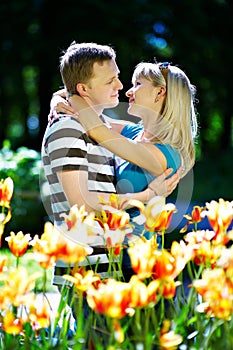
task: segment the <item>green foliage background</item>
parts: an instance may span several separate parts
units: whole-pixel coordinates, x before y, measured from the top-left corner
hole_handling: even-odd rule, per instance
[[[121,72],[120,77],[125,86],[119,99],[123,102],[127,102],[124,92],[130,87],[132,71],[137,63],[141,61],[169,61],[179,66],[186,72],[197,89],[199,120],[199,135],[196,147],[197,160],[194,169],[194,181],[192,201],[201,203],[213,199],[222,198],[232,200],[233,196],[232,182],[233,136],[233,106],[232,102],[233,90],[233,71],[230,64],[233,60],[232,34],[233,26],[233,2],[229,0],[143,0],[87,0],[83,1],[67,0],[61,5],[52,0],[1,0],[0,5],[0,16],[2,27],[0,39],[1,48],[0,83],[0,143],[1,151],[0,177],[12,176],[15,182],[15,192],[12,204],[17,218],[21,222],[14,224],[14,216],[8,226],[15,230],[40,231],[46,216],[43,205],[40,200],[38,175],[40,167],[40,150],[42,139],[47,123],[50,99],[53,92],[62,86],[59,70],[59,58],[62,52],[74,40],[78,42],[91,41],[112,45],[117,51],[117,62]],[[3,144],[4,140],[9,140],[8,154]],[[18,164],[12,169],[14,161]]]

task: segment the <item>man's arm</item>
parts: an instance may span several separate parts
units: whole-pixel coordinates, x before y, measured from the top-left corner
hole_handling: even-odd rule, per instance
[[[78,207],[85,205],[85,209],[89,212],[96,211],[100,211],[102,208],[99,202],[99,196],[103,197],[107,202],[109,199],[110,193],[102,192],[88,191],[88,175],[86,171],[79,171],[61,171],[57,174],[60,182],[62,185],[65,194],[70,206],[76,205],[77,203]],[[142,192],[136,193],[118,194],[121,202],[125,200],[126,201],[133,199],[146,203],[155,196],[154,191],[148,188]],[[127,208],[129,207],[127,204]]]
[[[83,171],[64,171],[58,173],[58,178],[62,185],[63,189],[65,193],[70,206],[77,204],[79,208],[80,206],[85,205],[85,209],[89,212],[94,211],[99,211],[102,209],[100,205],[98,196],[102,196],[107,202],[111,193],[88,191],[88,176],[87,172]],[[123,194],[119,195],[121,201],[125,200],[134,199],[146,203],[155,196],[161,196],[166,197],[173,192],[177,185],[179,181],[180,177],[181,169],[170,178],[166,179],[167,175],[168,177],[172,171],[172,169],[167,169],[162,175],[158,177],[150,183],[150,187],[143,191],[138,193],[131,193]]]

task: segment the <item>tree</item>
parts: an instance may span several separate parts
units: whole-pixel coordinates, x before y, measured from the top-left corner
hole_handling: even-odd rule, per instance
[[[10,139],[14,148],[23,145],[39,150],[46,125],[50,99],[53,92],[62,85],[59,69],[59,58],[63,50],[67,48],[72,41],[93,41],[110,44],[116,49],[122,80],[126,91],[130,85],[131,74],[138,61],[168,60],[185,70],[197,88],[199,102],[198,106],[200,130],[199,144],[204,152],[232,149],[231,127],[233,114],[231,101],[232,93],[232,70],[230,66],[233,54],[233,50],[230,44],[232,28],[232,2],[228,0],[165,0],[161,2],[154,0],[103,1],[87,0],[81,4],[73,0],[67,0],[64,6],[57,6],[55,2],[48,0],[33,1],[17,0],[10,2],[3,0],[0,5],[2,22],[4,33],[0,40],[2,48],[1,81],[0,99],[1,103],[0,112],[1,124],[5,127],[0,129],[0,143],[6,138]],[[32,130],[28,127],[28,118],[31,116],[39,117],[39,128]],[[123,92],[121,97],[121,101],[127,101]]]

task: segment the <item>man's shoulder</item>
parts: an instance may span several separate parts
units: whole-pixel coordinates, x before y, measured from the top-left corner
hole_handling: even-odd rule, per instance
[[[72,115],[64,114],[59,114],[59,119],[54,120],[52,124],[51,125],[50,124],[51,128],[55,128],[60,127],[58,128],[69,126],[71,126],[75,128],[82,128],[82,130],[84,130],[79,120],[73,116]]]
[[[83,127],[79,121],[74,117],[70,115],[61,114],[63,115],[59,115],[59,119],[54,120],[53,123],[48,125],[46,130],[45,133],[45,137],[49,137],[52,134],[60,132],[67,133],[72,130],[76,130],[80,133],[85,133],[85,131]]]
[[[52,143],[57,142],[65,144],[70,144],[68,143],[73,142],[74,138],[76,142],[80,142],[78,141],[81,140],[88,144],[88,138],[84,129],[80,122],[75,118],[69,115],[61,115],[58,120],[55,120],[52,124],[48,125],[44,134],[44,135],[42,143],[42,147],[47,147],[48,144]]]

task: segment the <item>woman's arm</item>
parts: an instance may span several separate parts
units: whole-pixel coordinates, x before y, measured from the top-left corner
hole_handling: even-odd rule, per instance
[[[129,139],[110,129],[104,125],[102,121],[91,107],[87,103],[84,99],[76,95],[69,97],[69,101],[74,109],[78,111],[78,116],[81,123],[87,132],[89,136],[106,148],[120,157],[147,170],[152,174],[156,176],[160,175],[167,167],[167,161],[164,155],[157,147],[150,143],[144,142],[139,142]]]
[[[48,116],[48,120],[50,124],[52,123],[54,119],[59,121],[59,114],[66,114],[75,116],[77,112],[70,104],[66,99],[68,95],[67,91],[63,88],[53,93],[50,103],[50,112]],[[117,120],[107,117],[107,122],[111,125],[112,129],[119,133],[121,133],[121,132],[125,125],[127,125],[131,122],[123,120],[121,120],[117,119]]]
[[[50,112],[48,116],[48,119],[49,123],[52,123],[53,119],[58,120],[59,118],[59,113],[71,115],[75,115],[76,114],[76,110],[73,109],[70,104],[66,99],[67,95],[67,93],[66,89],[63,88],[53,93],[50,103]]]

